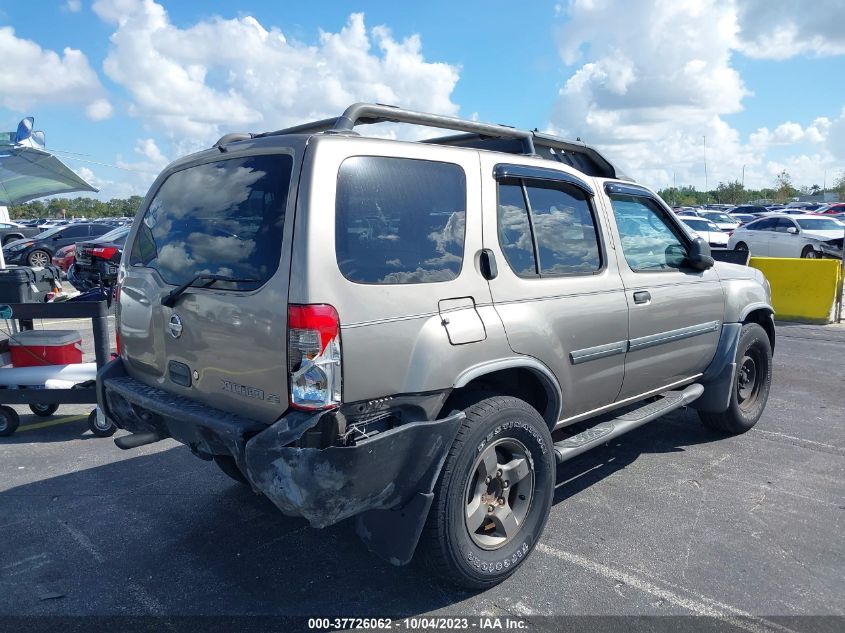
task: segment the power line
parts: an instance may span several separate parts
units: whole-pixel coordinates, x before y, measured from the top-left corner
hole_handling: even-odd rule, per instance
[[[49,150],[54,153],[64,155],[68,154],[73,155],[65,158],[69,160],[97,165],[129,172],[137,173],[152,174],[157,175],[159,171],[146,170],[124,167],[112,164],[89,159],[79,158],[76,156],[85,156],[87,155],[61,150]]]

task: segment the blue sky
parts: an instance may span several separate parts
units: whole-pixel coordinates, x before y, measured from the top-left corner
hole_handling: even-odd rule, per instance
[[[845,167],[845,1],[816,0],[811,14],[798,0],[574,0],[555,2],[428,2],[424,6],[398,2],[308,3],[145,0],[0,0],[0,128],[10,130],[27,114],[46,132],[48,145],[101,190],[100,198],[143,193],[158,170],[177,156],[210,145],[220,134],[234,130],[266,130],[337,113],[352,100],[373,100],[502,123],[550,130],[595,144],[639,180],[657,189],[673,182],[704,188],[703,140],[706,135],[709,184],[740,178],[744,167],[747,186],[771,186],[776,173],[787,168],[797,185],[830,183]]]

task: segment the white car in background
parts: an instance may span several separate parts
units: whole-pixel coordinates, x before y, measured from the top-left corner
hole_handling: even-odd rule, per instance
[[[679,216],[678,218],[690,229],[690,233],[694,236],[699,236],[706,241],[712,248],[727,248],[729,236],[710,220],[695,216]]]
[[[729,232],[734,230],[740,226],[740,221],[736,218],[724,212],[718,211],[704,211],[697,214],[701,217],[709,220],[717,226],[720,230]]]
[[[730,237],[727,248],[750,251],[753,256],[807,258],[842,257],[842,247],[845,225],[834,219],[812,214],[800,215],[773,215],[762,218],[736,229]]]

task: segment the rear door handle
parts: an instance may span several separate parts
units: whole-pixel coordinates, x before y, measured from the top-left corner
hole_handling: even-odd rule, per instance
[[[480,267],[482,275],[488,281],[496,278],[498,274],[495,256],[492,250],[484,248],[480,252]]]
[[[633,293],[634,303],[637,304],[648,304],[651,300],[651,294],[647,291],[638,291]]]

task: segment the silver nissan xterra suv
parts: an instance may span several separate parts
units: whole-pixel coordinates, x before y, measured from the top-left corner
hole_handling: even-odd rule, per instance
[[[656,194],[624,177],[594,149],[545,134],[372,104],[355,104],[338,117],[270,133],[225,135],[212,148],[170,164],[152,185],[132,227],[119,271],[117,310],[118,357],[98,375],[99,404],[107,419],[131,433],[114,440],[123,450],[171,437],[272,501],[281,510],[321,527],[355,516],[358,533],[372,551],[399,566],[417,557],[457,584],[481,589],[512,575],[536,545],[551,511],[556,465],[682,406],[694,406],[705,424],[726,434],[744,433],[758,421],[769,396],[775,335],[769,285],[759,270],[713,261],[708,244],[690,235]],[[412,142],[360,137],[355,126],[383,122],[451,129],[459,135]]]

